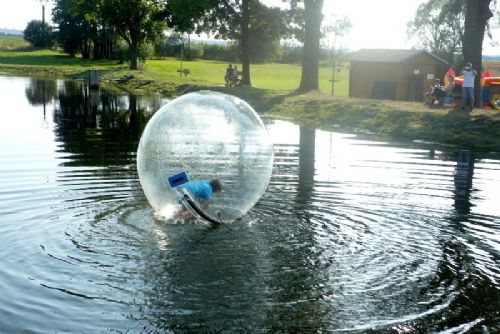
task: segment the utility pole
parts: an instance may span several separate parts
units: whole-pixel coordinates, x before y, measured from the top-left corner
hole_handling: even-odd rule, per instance
[[[46,44],[46,39],[45,22],[45,3],[46,3],[50,0],[39,0],[42,6],[42,32],[43,44],[44,48]]]
[[[331,83],[332,81],[331,90],[331,95],[333,96],[335,92],[335,81],[336,63],[336,54],[335,43],[332,50],[332,70]]]

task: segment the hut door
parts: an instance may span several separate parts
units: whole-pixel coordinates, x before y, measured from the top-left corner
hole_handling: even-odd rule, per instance
[[[418,74],[414,74],[409,77],[409,93],[408,100],[411,101],[422,101],[423,93],[422,75]]]
[[[395,82],[387,81],[375,81],[374,84],[371,97],[372,99],[376,99],[395,100],[396,96],[396,84]]]

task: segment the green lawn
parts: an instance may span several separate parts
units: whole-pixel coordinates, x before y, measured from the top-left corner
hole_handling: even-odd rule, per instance
[[[180,69],[181,63],[178,59],[166,59],[164,60],[148,60],[145,69],[146,74],[151,77],[161,80],[173,82],[194,82],[207,83],[213,85],[224,85],[224,74],[228,64],[224,62],[216,61],[199,60],[193,61],[184,61],[181,67],[189,69],[190,73],[187,78],[181,77],[177,71]],[[275,90],[293,90],[299,87],[301,75],[301,65],[287,64],[268,63],[266,64],[252,64],[250,68],[251,72],[251,76],[252,86],[256,88]],[[320,79],[319,85],[322,92],[327,93],[331,93],[331,67],[321,66],[319,75]],[[335,95],[344,96],[348,95],[348,71],[344,68],[336,76],[342,80],[336,83],[335,90]],[[240,71],[241,71],[241,64],[237,64]]]
[[[25,41],[23,37],[21,36],[0,36],[0,50],[10,50],[23,48],[27,48],[29,47],[29,43]]]
[[[84,69],[90,67],[103,68],[103,69],[107,68],[111,69],[117,67],[118,63],[117,61],[94,61],[84,60],[78,57],[74,58],[60,52],[49,50],[41,50],[21,51],[15,50],[17,51],[0,51],[0,64],[5,65],[15,65],[38,66],[58,66],[80,68]]]
[[[0,42],[0,65],[13,66],[25,66],[58,67],[77,72],[90,68],[96,68],[106,70],[112,70],[114,77],[122,76],[124,71],[127,71],[127,64],[118,64],[118,61],[100,61],[84,60],[79,57],[73,58],[60,52],[49,50],[29,50],[23,49],[22,38],[13,38],[1,37]],[[145,65],[141,65],[141,71],[134,72],[134,76],[154,79],[177,84],[182,83],[217,85],[224,85],[224,74],[228,63],[224,62],[206,60],[184,61],[182,65],[184,69],[189,69],[190,73],[187,77],[181,77],[178,71],[181,65],[180,59],[152,59],[147,61]],[[250,68],[252,85],[256,88],[283,91],[293,90],[299,87],[301,75],[301,66],[297,64],[285,64],[270,63],[266,64],[252,64]],[[331,90],[331,66],[320,66],[320,90],[325,93],[330,94]],[[335,95],[342,96],[348,96],[348,74],[345,68],[336,76],[341,78],[341,82],[336,82]],[[239,68],[241,72],[241,64],[237,64]]]

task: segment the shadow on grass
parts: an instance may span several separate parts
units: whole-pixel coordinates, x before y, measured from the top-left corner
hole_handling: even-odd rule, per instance
[[[235,87],[231,87],[207,85],[182,84],[176,86],[176,95],[180,95],[201,90],[210,90],[228,94],[236,96],[246,101],[259,113],[265,113],[275,106],[281,104],[286,98],[295,94],[294,92],[290,93],[285,91],[281,93],[277,92],[274,90],[263,89],[246,86]]]

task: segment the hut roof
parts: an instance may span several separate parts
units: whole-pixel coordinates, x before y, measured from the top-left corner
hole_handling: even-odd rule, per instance
[[[431,53],[424,50],[393,49],[362,49],[358,51],[353,53],[346,58],[352,62],[369,62],[392,63],[405,63],[417,56],[423,54],[433,58],[438,61],[444,64],[448,65],[448,63],[442,59],[436,56]]]

